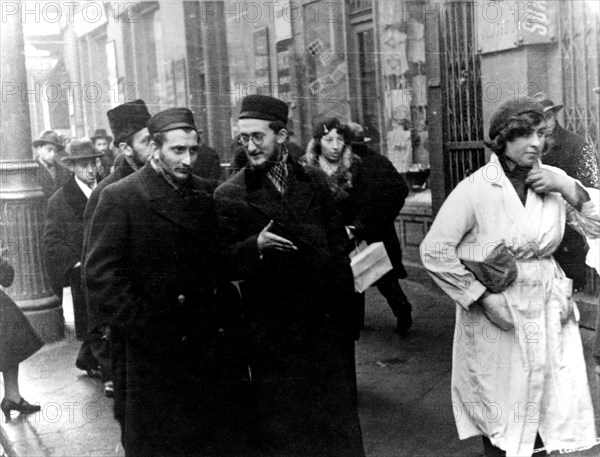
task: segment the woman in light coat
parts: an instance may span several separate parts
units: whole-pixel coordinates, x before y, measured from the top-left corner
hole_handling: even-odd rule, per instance
[[[421,247],[422,260],[435,281],[456,303],[456,324],[453,355],[452,396],[456,425],[461,439],[483,434],[485,456],[531,456],[562,449],[588,448],[596,444],[595,422],[578,324],[578,310],[572,295],[572,281],[566,277],[552,255],[562,238],[566,222],[590,239],[599,238],[600,228],[597,189],[587,189],[558,169],[540,164],[540,159],[544,141],[545,122],[541,105],[529,98],[511,100],[499,107],[492,117],[490,127],[490,147],[494,153],[489,163],[461,182],[446,199]],[[517,278],[501,293],[491,293],[459,260],[482,261],[499,243],[504,243],[516,260]]]

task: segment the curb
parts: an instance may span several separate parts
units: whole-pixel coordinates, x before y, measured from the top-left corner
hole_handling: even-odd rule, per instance
[[[38,443],[38,439],[33,435],[27,439],[31,432],[26,426],[26,421],[20,421],[20,415],[9,423],[4,422],[3,416],[0,426],[0,446],[4,449],[4,454],[0,453],[1,457],[27,457],[44,457],[46,454],[45,449]]]

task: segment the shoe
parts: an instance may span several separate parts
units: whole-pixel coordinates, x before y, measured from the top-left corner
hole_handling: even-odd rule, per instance
[[[407,336],[411,327],[413,323],[412,318],[410,311],[404,314],[404,316],[397,318],[396,333],[401,336]]]
[[[89,377],[94,378],[100,378],[101,376],[100,366],[93,367],[91,366],[85,366],[82,364],[78,362],[76,362],[76,367],[81,370],[86,372]]]
[[[38,405],[33,405],[28,402],[23,398],[17,403],[9,399],[4,398],[0,404],[0,408],[5,416],[6,422],[11,422],[11,411],[17,411],[22,414],[31,414],[40,411],[41,407]]]
[[[114,396],[114,386],[113,381],[108,381],[104,383],[104,395],[109,398],[113,398]]]

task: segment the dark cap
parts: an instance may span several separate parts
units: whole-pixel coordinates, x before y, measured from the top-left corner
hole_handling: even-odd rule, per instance
[[[561,104],[557,105],[550,99],[546,93],[542,92],[539,92],[532,96],[536,100],[543,106],[545,113],[552,110],[552,111],[557,112],[562,109],[564,105]]]
[[[241,119],[249,118],[266,120],[271,121],[280,121],[287,124],[289,108],[287,104],[282,100],[269,96],[254,94],[245,97],[242,101],[240,114],[238,118]]]
[[[63,143],[60,138],[58,134],[54,131],[50,130],[47,130],[42,132],[38,138],[32,142],[32,147],[37,147],[41,146],[45,144],[52,144],[58,148],[63,147]]]
[[[104,129],[96,129],[94,133],[90,138],[92,142],[93,143],[94,143],[99,139],[106,139],[109,144],[113,139],[114,138],[106,133],[108,132]]]
[[[542,105],[534,99],[530,97],[521,97],[523,98],[512,99],[502,104],[493,114],[490,121],[489,136],[490,140],[493,140],[510,121],[514,120],[519,116],[526,113],[536,113],[543,117],[544,115],[544,110]]]
[[[94,147],[92,142],[88,139],[72,139],[67,148],[68,156],[61,158],[61,161],[68,163],[83,161],[87,162],[104,155],[102,153],[98,153]]]
[[[197,130],[192,112],[186,108],[170,108],[160,112],[153,116],[148,123],[148,129],[151,136],[159,132],[164,132],[177,129],[190,129]]]
[[[128,102],[118,106],[108,111],[107,114],[111,130],[115,138],[114,143],[117,146],[139,131],[145,128],[151,117],[146,105],[144,101],[139,99],[134,101]]]
[[[331,130],[336,129],[338,130],[338,133],[345,135],[346,132],[342,130],[342,125],[340,121],[336,118],[321,118],[316,120],[313,127],[313,137],[320,138],[328,134]]]
[[[349,138],[350,144],[354,145],[365,144],[371,141],[371,138],[366,135],[365,128],[361,125],[357,123],[351,122],[345,123],[345,130]]]

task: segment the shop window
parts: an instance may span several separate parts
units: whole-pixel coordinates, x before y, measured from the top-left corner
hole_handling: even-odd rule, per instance
[[[419,8],[405,8],[403,2],[383,2],[376,2],[377,27],[378,41],[380,49],[382,95],[383,101],[382,138],[384,146],[384,153],[401,173],[405,174],[414,191],[426,189],[430,168],[427,122],[427,80],[425,72],[425,29],[423,13]]]

